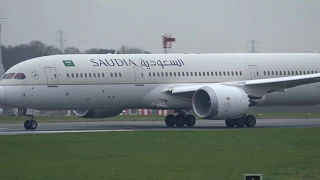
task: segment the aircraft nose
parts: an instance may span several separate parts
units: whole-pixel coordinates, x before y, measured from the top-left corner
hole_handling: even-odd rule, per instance
[[[0,83],[0,104],[5,103],[6,99],[7,96],[6,91],[3,85]]]

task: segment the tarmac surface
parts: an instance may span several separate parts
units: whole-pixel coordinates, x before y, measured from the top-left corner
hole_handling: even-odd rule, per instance
[[[37,134],[60,133],[85,132],[94,132],[117,131],[130,131],[153,130],[226,130],[231,129],[226,127],[224,121],[204,120],[197,120],[197,121],[194,127],[167,127],[163,121],[121,121],[87,122],[76,122],[54,123],[44,123],[38,122],[38,128],[35,130],[24,130],[23,123],[5,124],[0,124],[0,135],[7,135],[30,134]],[[320,119],[264,119],[262,120],[257,120],[256,128],[280,128],[293,127],[297,128],[304,127],[320,127]],[[233,129],[238,129],[236,128],[230,128]]]

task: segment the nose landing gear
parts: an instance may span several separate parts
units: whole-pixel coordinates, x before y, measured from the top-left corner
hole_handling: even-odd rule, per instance
[[[24,123],[24,126],[26,130],[35,130],[37,127],[37,122],[35,120],[31,119],[30,120],[26,120]]]
[[[24,116],[29,116],[29,119],[24,122],[24,128],[27,130],[33,130],[37,129],[37,124],[36,120],[34,120],[35,113],[35,109],[23,109],[22,112],[20,111]]]

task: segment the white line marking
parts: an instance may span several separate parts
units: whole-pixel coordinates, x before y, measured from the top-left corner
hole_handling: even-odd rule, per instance
[[[0,131],[0,135],[13,135],[30,134],[48,134],[65,133],[73,133],[90,132],[113,132],[130,131],[135,131],[133,130],[78,130],[58,131],[29,131],[25,130],[27,131],[9,131],[3,132],[5,131]]]
[[[114,131],[118,132],[125,131],[134,131],[132,130],[69,130],[65,131],[64,130],[60,131],[30,131],[28,132],[35,133],[72,133],[87,132],[110,132]]]

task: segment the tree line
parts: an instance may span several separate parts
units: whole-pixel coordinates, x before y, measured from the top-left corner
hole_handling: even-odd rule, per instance
[[[117,54],[125,53],[128,54],[149,54],[151,53],[142,49],[138,48],[123,46],[119,48],[119,50],[112,49],[108,49],[92,48],[81,52],[78,48],[74,47],[67,47],[62,51],[58,48],[54,46],[50,45],[46,45],[46,44],[40,41],[32,41],[28,44],[21,44],[14,46],[1,46],[2,50],[2,63],[5,71],[6,71],[13,66],[25,60],[38,57],[50,55],[65,54],[106,54],[110,53],[114,54],[118,50]]]

